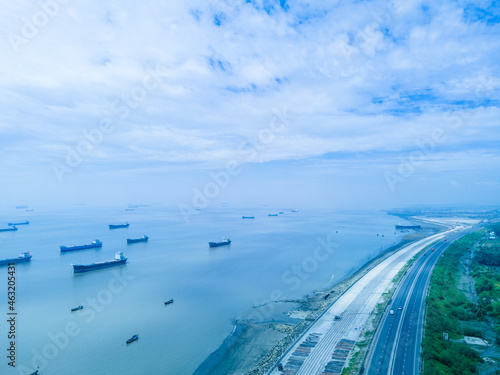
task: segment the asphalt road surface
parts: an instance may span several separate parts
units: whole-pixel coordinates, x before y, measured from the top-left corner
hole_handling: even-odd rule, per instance
[[[425,301],[428,285],[433,268],[441,253],[452,243],[457,239],[479,228],[475,227],[458,233],[450,234],[446,240],[441,240],[433,246],[434,251],[428,250],[415,261],[413,265],[406,273],[388,306],[372,342],[363,374],[371,375],[385,375],[389,374],[404,375],[417,375],[421,366],[420,357]]]

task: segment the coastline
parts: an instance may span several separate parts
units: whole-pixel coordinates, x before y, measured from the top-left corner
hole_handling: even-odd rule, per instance
[[[437,233],[444,231],[447,227],[426,222],[421,231],[410,233],[405,236],[397,243],[383,250],[359,267],[354,269],[343,279],[326,289],[314,291],[312,295],[308,295],[299,305],[290,308],[285,312],[290,317],[301,320],[297,323],[278,321],[265,322],[245,321],[236,323],[245,327],[239,335],[232,340],[229,346],[225,339],[223,344],[200,365],[194,375],[208,375],[224,373],[231,374],[246,374],[250,375],[264,374],[270,366],[274,364],[293,342],[347,290],[362,277],[384,260],[404,247]]]

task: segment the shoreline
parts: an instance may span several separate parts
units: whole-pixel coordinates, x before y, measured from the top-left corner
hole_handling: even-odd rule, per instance
[[[226,339],[221,346],[201,363],[194,375],[212,375],[224,373],[256,375],[265,373],[295,341],[320,316],[346,291],[363,276],[386,259],[404,247],[437,233],[445,231],[450,227],[425,222],[421,231],[410,233],[405,236],[398,242],[387,248],[382,250],[359,267],[352,270],[341,280],[325,289],[312,291],[312,295],[306,295],[304,301],[285,310],[284,314],[299,321],[297,323],[278,321],[257,322],[253,321],[240,321],[235,324],[245,327],[238,337],[234,338],[230,346],[226,346]],[[217,359],[212,355],[218,352]]]

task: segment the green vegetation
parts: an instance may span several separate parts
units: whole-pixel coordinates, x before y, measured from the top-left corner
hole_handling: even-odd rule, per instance
[[[466,297],[458,288],[460,258],[473,247],[475,243],[484,234],[484,230],[480,230],[466,236],[454,242],[444,253],[436,265],[433,272],[428,296],[426,302],[426,311],[425,334],[423,343],[424,375],[447,375],[458,374],[465,375],[477,373],[477,366],[482,360],[478,353],[463,343],[452,341],[472,333],[478,335],[474,328],[462,323],[480,318],[474,308],[473,304],[469,303]],[[444,340],[443,333],[448,333],[450,341]]]
[[[475,261],[472,268],[472,275],[474,278],[477,297],[477,304],[476,311],[479,316],[489,315],[495,322],[494,330],[496,335],[496,344],[500,344],[500,274],[499,270],[500,262],[500,243],[496,241],[485,240],[477,247],[476,252]],[[500,230],[500,225],[495,225],[493,228],[497,234]]]

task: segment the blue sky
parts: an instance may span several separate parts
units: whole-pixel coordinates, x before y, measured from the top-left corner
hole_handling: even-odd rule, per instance
[[[125,204],[131,202],[157,202],[192,206],[196,190],[204,194],[208,206],[228,202],[244,205],[325,206],[335,208],[389,207],[408,204],[500,204],[499,118],[500,4],[496,1],[249,1],[237,0],[168,2],[150,1],[137,2],[48,0],[40,2],[5,2],[0,19],[0,106],[1,205],[85,202],[99,204]],[[215,181],[212,175],[230,177]]]

